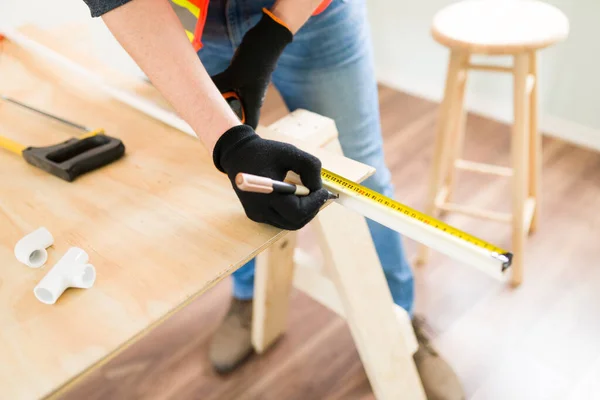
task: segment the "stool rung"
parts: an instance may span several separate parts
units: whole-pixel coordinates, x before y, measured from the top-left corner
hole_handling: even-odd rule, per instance
[[[486,219],[495,221],[508,223],[512,222],[512,216],[511,214],[496,212],[474,208],[469,208],[465,206],[453,203],[446,203],[437,205],[439,209],[449,212],[454,212],[477,218]]]
[[[479,64],[469,63],[468,65],[468,69],[477,70],[487,71],[500,72],[509,73],[513,73],[514,70],[513,67],[499,66],[500,65]]]
[[[455,161],[455,167],[460,169],[479,173],[492,174],[501,176],[510,177],[514,174],[512,168],[493,165],[482,163],[475,162],[466,160],[459,159]]]

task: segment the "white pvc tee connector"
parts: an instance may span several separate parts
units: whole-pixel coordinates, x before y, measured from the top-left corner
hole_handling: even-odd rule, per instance
[[[18,261],[32,268],[39,268],[47,262],[48,255],[46,248],[53,244],[54,240],[50,232],[45,227],[41,227],[25,236],[16,243],[14,250],[14,254]]]
[[[54,304],[66,289],[70,287],[86,289],[92,287],[96,278],[96,273],[93,265],[88,263],[89,259],[88,254],[82,249],[75,247],[71,247],[38,284],[34,289],[34,293],[37,299],[43,303],[48,304]]]

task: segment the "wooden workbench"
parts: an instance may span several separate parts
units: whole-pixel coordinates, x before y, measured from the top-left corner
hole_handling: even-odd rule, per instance
[[[103,127],[109,135],[122,139],[128,149],[125,158],[103,169],[83,176],[73,183],[64,182],[29,165],[12,153],[0,151],[0,399],[32,399],[59,393],[91,369],[104,362],[232,272],[283,235],[283,231],[247,220],[226,176],[216,171],[208,154],[199,141],[95,92],[93,88],[5,41],[0,56],[0,92],[91,127]],[[97,279],[93,288],[86,290],[68,289],[53,307],[37,302],[32,289],[71,245],[86,250],[97,271]],[[0,134],[30,145],[49,145],[79,134],[70,128],[0,101]],[[50,230],[56,239],[45,267],[31,269],[19,263],[13,255],[13,247],[19,238],[42,225]],[[65,30],[53,35],[30,28],[23,30],[27,35],[73,58],[85,44],[85,33]],[[372,173],[372,169],[339,156],[308,148],[320,157],[325,167],[359,182]],[[156,97],[149,84],[112,75],[110,79],[122,79],[122,86]],[[77,58],[80,63],[98,71],[105,69],[90,58]]]

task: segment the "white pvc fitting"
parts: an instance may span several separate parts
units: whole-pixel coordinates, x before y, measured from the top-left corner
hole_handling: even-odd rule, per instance
[[[43,303],[48,304],[54,304],[66,289],[70,287],[88,289],[94,284],[96,277],[94,266],[88,263],[89,258],[87,253],[82,249],[75,247],[71,247],[38,284],[34,289],[34,293],[37,299]]]
[[[46,248],[53,244],[54,240],[50,232],[45,227],[41,227],[25,236],[16,243],[14,250],[14,254],[18,261],[32,268],[39,268],[46,263],[48,256]]]

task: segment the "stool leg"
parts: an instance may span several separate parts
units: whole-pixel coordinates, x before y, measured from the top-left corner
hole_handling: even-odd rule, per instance
[[[541,136],[538,130],[538,93],[539,87],[538,78],[537,53],[533,50],[529,56],[529,73],[534,79],[534,83],[531,90],[530,105],[530,125],[529,174],[529,197],[533,199],[534,203],[534,207],[529,228],[529,233],[534,233],[537,229],[540,204],[540,189],[541,181],[542,155]]]
[[[529,101],[527,87],[527,79],[529,72],[529,55],[525,53],[515,56],[514,69],[514,122],[511,145],[512,166],[514,170],[513,181],[513,199],[512,203],[513,213],[513,228],[512,243],[514,256],[513,261],[512,285],[517,287],[523,280],[524,246],[526,237],[525,216],[525,205],[528,194],[529,185],[528,184],[529,176],[528,165],[530,136],[528,133],[530,129],[528,118]]]
[[[445,201],[451,201],[456,173],[455,163],[457,159],[461,157],[463,148],[467,114],[464,107],[465,97],[465,91],[468,73],[468,69],[462,68],[459,73],[457,88],[452,104],[449,124],[450,133],[449,150],[445,168],[446,177],[443,186],[447,188],[447,192]],[[469,55],[466,55],[461,62],[462,66],[468,65]]]
[[[444,97],[440,106],[440,112],[436,128],[436,134],[432,162],[431,176],[430,178],[428,195],[424,211],[428,214],[433,216],[437,215],[436,199],[442,189],[441,185],[445,180],[448,156],[450,149],[449,145],[451,128],[449,124],[451,117],[454,100],[457,98],[456,94],[459,89],[459,82],[460,74],[467,56],[464,52],[452,51],[450,55]],[[420,246],[416,262],[421,265],[427,262],[429,254],[429,249],[425,246]]]

